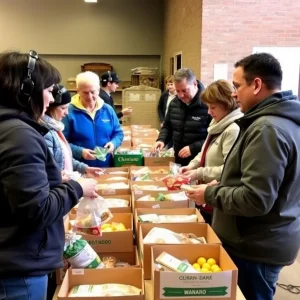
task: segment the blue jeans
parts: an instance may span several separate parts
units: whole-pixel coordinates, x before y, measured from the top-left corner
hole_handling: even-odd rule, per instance
[[[275,293],[277,283],[279,274],[282,268],[282,266],[273,265],[261,263],[257,263],[250,261],[231,256],[232,260],[236,265],[238,269],[238,284],[244,296],[248,300],[272,300]]]
[[[42,276],[17,278],[0,279],[0,300],[46,300],[47,294],[47,288],[48,278],[47,274]]]

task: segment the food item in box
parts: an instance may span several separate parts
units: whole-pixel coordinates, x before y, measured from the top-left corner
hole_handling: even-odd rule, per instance
[[[178,174],[179,175],[169,175],[162,179],[162,180],[165,184],[169,191],[170,190],[180,190],[181,186],[184,185],[188,185],[190,182],[190,178],[187,178],[182,175]]]
[[[100,225],[105,223],[109,221],[113,217],[108,207],[106,201],[101,197],[94,199],[86,198],[82,198],[79,204],[77,209],[76,218],[73,225],[73,231],[76,232],[88,234],[93,235],[101,235]]]
[[[162,191],[167,191],[167,188],[166,187],[162,187],[154,185],[142,185],[134,184],[133,186],[132,184],[132,189],[135,190],[152,190],[159,191],[157,190]]]
[[[127,285],[114,283],[106,283],[108,284],[92,285],[78,285],[72,288],[70,292],[69,293],[69,297],[95,297],[116,296],[127,296],[140,295],[141,293],[141,289],[131,285]]]
[[[120,174],[124,174],[125,175],[129,173],[125,171],[107,171],[107,174],[116,175]]]
[[[74,233],[67,233],[65,236],[65,240],[64,251],[63,256],[72,267],[77,268],[104,268],[104,265],[97,254],[88,243],[88,242],[83,239],[81,235],[78,235]]]
[[[125,231],[127,230],[124,224],[122,223],[112,222],[111,224],[107,223],[102,225],[101,228],[102,232],[108,232],[121,231]]]
[[[149,173],[144,174],[139,176],[134,177],[133,180],[134,181],[151,181],[151,178]]]
[[[128,207],[129,205],[129,201],[125,200],[126,199],[111,198],[107,198],[106,202],[109,208],[124,207]]]
[[[190,223],[197,222],[197,216],[196,214],[188,215],[165,215],[149,214],[145,214],[147,215],[142,215],[138,216],[138,221],[141,222],[163,223]]]
[[[143,244],[153,244],[151,243],[160,244],[199,244],[206,243],[206,241],[204,237],[198,237],[193,234],[180,233],[176,233],[170,230],[163,228],[153,227],[149,232],[144,238],[143,242],[145,243]]]
[[[96,185],[97,189],[102,189],[100,190],[107,189],[129,189],[129,185],[125,183],[121,182],[117,183],[105,184],[98,184]]]
[[[125,177],[118,176],[114,176],[116,177],[112,177],[105,180],[109,181],[118,181],[126,179]]]
[[[184,262],[169,254],[165,252],[163,252],[156,258],[156,262],[176,272],[189,273],[197,273],[200,271],[196,269],[192,267],[193,266],[186,262]]]
[[[193,263],[193,267],[198,270],[202,272],[208,273],[211,272],[221,272],[222,270],[219,266],[214,258],[208,258],[207,261],[205,257],[199,257],[195,263]]]
[[[114,268],[117,261],[116,257],[112,256],[106,256],[102,258],[103,263],[105,266],[105,268]]]
[[[149,194],[150,195],[146,195],[136,200],[139,201],[156,201],[156,199]]]

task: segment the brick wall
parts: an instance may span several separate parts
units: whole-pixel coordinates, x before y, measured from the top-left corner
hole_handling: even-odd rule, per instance
[[[162,69],[164,77],[170,74],[170,58],[176,53],[182,51],[182,67],[187,67],[193,69],[198,78],[200,75],[200,71],[201,57],[200,53],[201,35],[201,24],[202,4],[202,0],[165,0],[164,27],[164,40],[163,63]]]
[[[229,76],[228,79],[231,80],[235,62],[242,57],[252,53],[252,48],[256,46],[295,47],[300,47],[300,0],[283,0],[279,1],[275,0],[203,0],[202,31],[201,66],[201,79],[206,84],[210,83],[213,79],[213,65],[216,63],[228,63]]]

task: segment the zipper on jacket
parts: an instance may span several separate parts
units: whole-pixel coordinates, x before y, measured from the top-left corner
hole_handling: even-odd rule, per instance
[[[39,245],[37,255],[39,257],[41,256],[43,251],[46,247],[48,240],[48,236],[47,229],[44,229],[42,237],[42,240]]]

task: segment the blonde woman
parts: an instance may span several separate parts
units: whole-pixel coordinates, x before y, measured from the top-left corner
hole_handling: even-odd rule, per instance
[[[208,112],[211,116],[213,118],[208,128],[208,135],[199,154],[189,163],[189,165],[181,168],[181,172],[192,180],[197,180],[201,183],[208,183],[214,180],[219,180],[221,175],[226,157],[237,138],[239,133],[239,126],[234,122],[243,116],[234,98],[232,97],[233,89],[232,85],[227,80],[219,80],[210,84],[201,95],[201,99],[208,107]],[[201,212],[207,223],[211,224],[212,214],[212,208],[208,206],[199,206]]]

